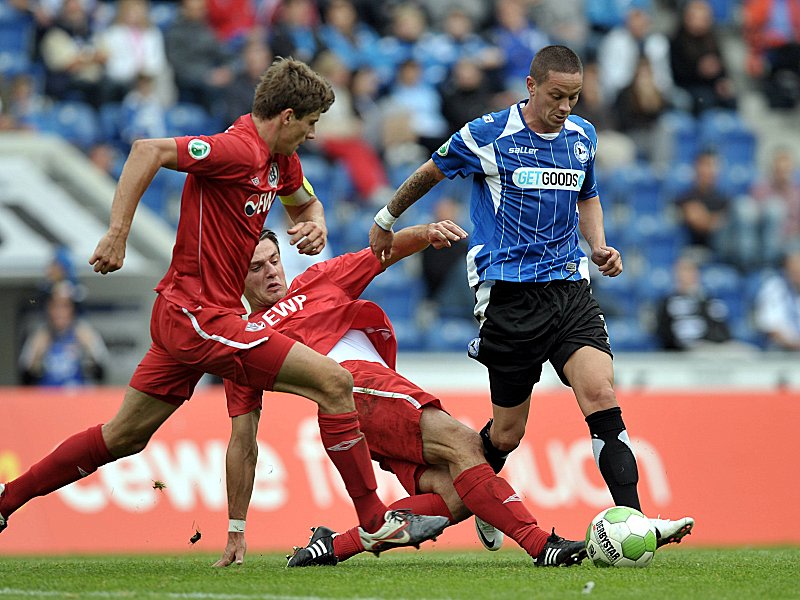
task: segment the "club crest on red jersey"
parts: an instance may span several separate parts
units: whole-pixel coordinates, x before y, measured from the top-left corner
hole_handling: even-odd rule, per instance
[[[270,164],[268,175],[268,182],[269,186],[274,188],[278,186],[280,175],[278,164],[274,162]]]

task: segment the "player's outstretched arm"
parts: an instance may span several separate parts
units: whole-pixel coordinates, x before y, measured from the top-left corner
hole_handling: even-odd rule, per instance
[[[599,197],[594,197],[580,202],[579,219],[579,227],[581,232],[591,249],[591,259],[597,266],[602,275],[614,277],[620,274],[623,269],[621,254],[618,250],[606,244],[603,221],[603,212]]]
[[[408,227],[397,232],[393,238],[390,258],[383,262],[384,269],[406,257],[421,251],[430,246],[439,249],[450,247],[453,243],[467,238],[467,232],[450,220],[444,220],[439,222]]]
[[[226,546],[220,559],[212,565],[215,567],[226,567],[232,564],[243,564],[246,552],[245,527],[246,516],[253,489],[258,452],[257,443],[257,433],[260,414],[260,410],[254,410],[246,414],[233,417],[231,421],[231,433],[226,455],[226,483],[228,500],[229,528]]]
[[[383,263],[391,258],[394,234],[392,230],[394,223],[404,211],[422,197],[439,182],[446,177],[432,160],[428,160],[403,182],[395,193],[389,203],[376,214],[375,221],[369,232],[370,247],[377,258]]]
[[[100,240],[89,261],[95,272],[106,274],[120,269],[124,261],[127,239],[136,209],[142,196],[161,167],[177,169],[178,152],[174,138],[160,138],[135,141],[123,168],[112,203],[109,229]]]

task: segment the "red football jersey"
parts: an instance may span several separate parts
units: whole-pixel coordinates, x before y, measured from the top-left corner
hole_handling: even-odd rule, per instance
[[[357,299],[373,279],[382,272],[382,266],[368,247],[357,253],[347,254],[313,265],[294,279],[285,298],[266,311],[249,317],[251,322],[262,322],[287,336],[300,342],[322,354],[327,354],[349,329],[357,329],[365,331],[380,355],[390,368],[394,369],[396,364],[397,344],[392,326],[387,316],[381,308],[370,301]]]
[[[260,138],[250,115],[241,116],[225,133],[209,136],[177,137],[178,170],[188,173],[182,194],[180,215],[170,268],[155,290],[172,303],[191,309],[203,306],[214,306],[240,310],[244,282],[250,261],[269,210],[277,195],[292,195],[302,184],[303,176],[298,155],[287,156],[271,153],[266,143]]]

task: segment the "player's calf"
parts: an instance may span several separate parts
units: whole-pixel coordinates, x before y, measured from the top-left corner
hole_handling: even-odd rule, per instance
[[[499,473],[502,469],[511,451],[502,451],[493,445],[490,435],[490,430],[494,420],[491,418],[480,432],[480,436],[483,444],[485,458],[489,465],[491,466],[495,473]]]

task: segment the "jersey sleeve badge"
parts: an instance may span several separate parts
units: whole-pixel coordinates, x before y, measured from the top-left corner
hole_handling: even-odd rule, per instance
[[[203,140],[195,138],[190,140],[188,143],[188,152],[190,157],[196,160],[201,160],[205,158],[210,154],[211,150],[210,144],[209,144]]]

